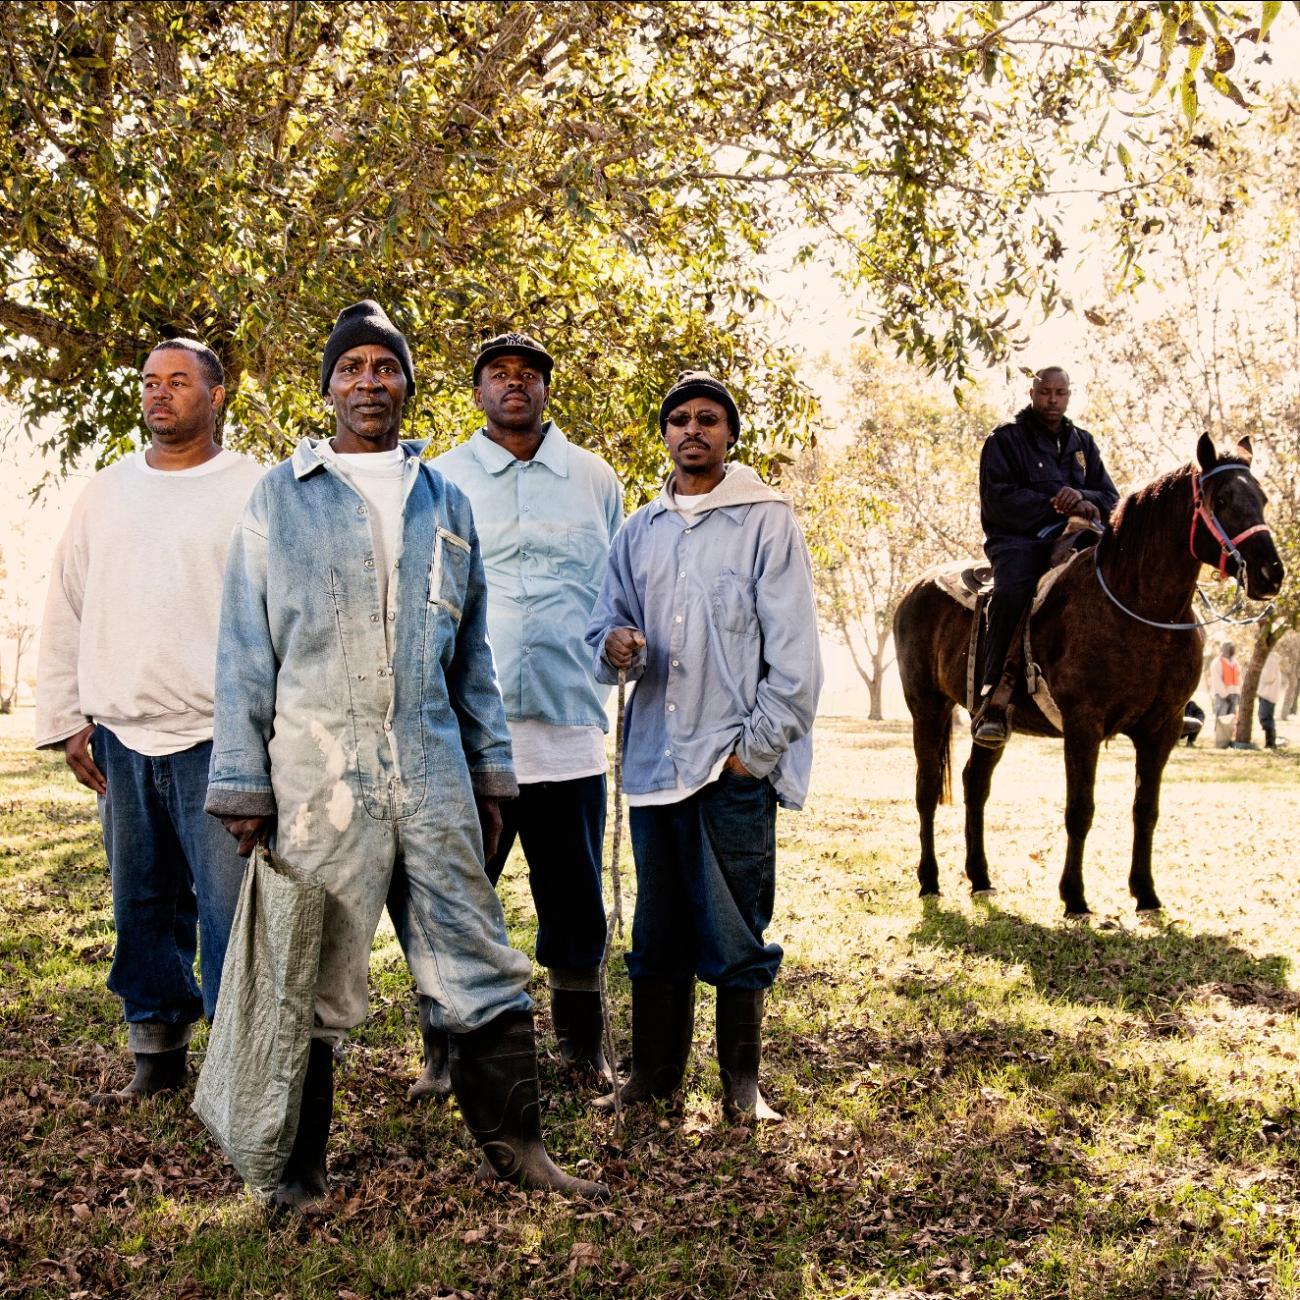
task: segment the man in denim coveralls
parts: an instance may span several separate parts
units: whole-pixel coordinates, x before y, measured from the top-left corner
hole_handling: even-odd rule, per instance
[[[325,884],[326,902],[313,1041],[297,1139],[276,1200],[300,1208],[326,1194],[325,1149],[332,1112],[333,1043],[365,1017],[370,946],[394,870],[404,873],[412,923],[423,935],[414,971],[419,991],[434,1000],[439,1027],[451,1035],[451,1078],[466,1122],[485,1153],[483,1174],[587,1196],[604,1195],[603,1186],[567,1176],[552,1163],[542,1146],[527,957],[508,946],[502,910],[482,868],[501,826],[497,800],[516,793],[505,719],[486,635],[486,595],[479,546],[467,498],[397,437],[404,404],[416,388],[408,344],[376,302],[364,301],[342,311],[325,347],[320,386],[336,417],[332,441],[302,440],[291,459],[269,472],[253,495],[231,549],[223,600],[213,764],[207,808],[222,818],[245,854],[274,834],[278,852]]]

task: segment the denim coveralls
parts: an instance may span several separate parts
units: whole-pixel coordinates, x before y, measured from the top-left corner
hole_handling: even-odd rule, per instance
[[[316,1036],[333,1039],[365,1019],[371,942],[395,868],[405,874],[407,923],[423,936],[409,953],[418,990],[434,1000],[434,1024],[455,1034],[472,1030],[508,1011],[528,1009],[529,959],[508,946],[501,906],[483,871],[483,849],[474,793],[510,796],[516,791],[506,724],[486,632],[486,592],[478,542],[466,497],[418,457],[420,444],[406,443],[402,544],[389,576],[388,610],[381,608],[369,509],[360,495],[306,438],[288,461],[269,472],[255,490],[231,548],[224,591],[217,674],[214,749],[207,807],[213,813],[249,816],[277,813],[276,849],[286,860],[323,881],[326,903],[316,1013]],[[384,620],[392,625],[390,658]]]

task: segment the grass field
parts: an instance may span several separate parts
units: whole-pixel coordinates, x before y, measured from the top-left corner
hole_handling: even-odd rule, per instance
[[[1126,893],[1132,748],[1118,741],[1103,753],[1087,872],[1091,924],[1065,924],[1055,890],[1064,850],[1060,745],[1020,740],[1000,767],[990,810],[989,854],[998,895],[973,903],[960,876],[960,806],[940,810],[943,899],[929,906],[916,899],[911,745],[903,725],[822,722],[813,798],[804,814],[782,814],[776,937],[788,956],[769,1009],[766,1086],[787,1121],[754,1134],[722,1123],[712,1047],[712,996],[702,995],[685,1111],[635,1115],[619,1143],[610,1123],[557,1089],[554,1061],[542,1058],[549,1142],[563,1164],[611,1183],[613,1202],[597,1209],[468,1182],[475,1160],[454,1108],[412,1110],[404,1100],[418,1041],[409,980],[390,934],[376,940],[371,1021],[345,1047],[332,1158],[333,1205],[320,1221],[267,1222],[178,1096],[105,1116],[85,1104],[89,1092],[126,1077],[118,1006],[103,986],[112,944],[106,875],[92,801],[53,759],[33,755],[12,726],[0,749],[0,1295],[553,1297],[1231,1297],[1300,1296],[1300,1096],[1297,1079],[1300,931],[1295,839],[1300,822],[1300,755],[1178,749],[1167,774],[1155,864],[1165,921],[1140,926]],[[505,889],[513,939],[531,950],[531,910],[520,872],[511,870]],[[620,1042],[627,1044],[627,983],[613,979]]]

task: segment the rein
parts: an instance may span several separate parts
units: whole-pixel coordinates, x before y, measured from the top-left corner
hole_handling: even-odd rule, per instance
[[[1261,522],[1230,538],[1212,509],[1203,487],[1206,480],[1221,472],[1236,470],[1249,474],[1247,467],[1236,462],[1217,466],[1193,477],[1193,507],[1188,544],[1192,558],[1205,563],[1195,551],[1196,527],[1202,521],[1221,550],[1217,570],[1224,579],[1229,576],[1226,568],[1229,557],[1236,561],[1236,598],[1228,613],[1200,620],[1194,619],[1188,622],[1160,622],[1143,617],[1123,604],[1108,587],[1101,570],[1100,543],[1094,550],[1094,571],[1100,588],[1110,601],[1124,614],[1147,626],[1162,630],[1182,631],[1199,629],[1217,623],[1228,623],[1234,626],[1247,626],[1260,622],[1275,611],[1271,602],[1260,613],[1248,618],[1237,618],[1246,597],[1243,576],[1246,568],[1244,559],[1237,548],[1237,544],[1256,534],[1270,532],[1269,526]],[[1198,583],[1196,592],[1205,610],[1213,615],[1213,607]],[[1098,531],[1105,537],[1107,531],[1096,525]]]

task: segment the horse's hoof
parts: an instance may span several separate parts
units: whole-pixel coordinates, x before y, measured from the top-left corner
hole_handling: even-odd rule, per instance
[[[919,897],[924,898],[934,898],[940,896],[940,889],[936,886],[930,887],[926,886],[922,886],[919,893]]]
[[[971,892],[973,899],[982,899],[994,896],[997,892],[996,888],[991,886],[987,886],[979,888],[973,888]]]
[[[1077,923],[1090,921],[1092,916],[1089,909],[1085,908],[1081,910],[1067,910],[1065,914],[1065,921]]]

